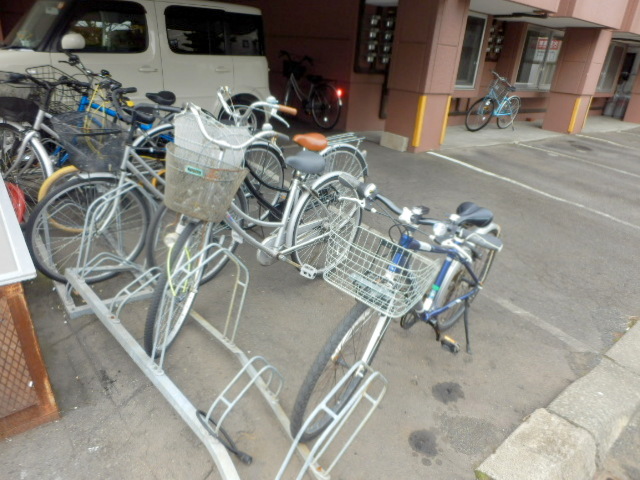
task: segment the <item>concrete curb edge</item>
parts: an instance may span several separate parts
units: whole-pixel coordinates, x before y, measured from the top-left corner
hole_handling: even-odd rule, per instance
[[[604,355],[600,363],[589,373],[573,382],[553,401],[546,407],[534,411],[475,471],[478,480],[513,480],[525,478],[529,480],[583,480],[593,478],[608,452],[636,412],[640,412],[640,322],[638,322]]]

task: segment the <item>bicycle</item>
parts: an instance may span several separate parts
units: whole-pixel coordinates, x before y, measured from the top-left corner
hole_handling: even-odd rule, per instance
[[[0,138],[2,150],[1,167],[4,178],[23,190],[26,207],[20,220],[24,224],[33,208],[59,179],[78,173],[77,167],[68,165],[68,153],[61,147],[58,135],[51,126],[53,115],[76,111],[100,112],[102,118],[93,120],[106,124],[119,118],[116,111],[105,107],[105,102],[95,103],[96,91],[121,87],[120,83],[104,76],[108,71],[97,75],[86,69],[75,56],[70,56],[70,64],[75,65],[88,78],[103,78],[97,88],[92,88],[92,82],[81,82],[50,65],[28,68],[26,74],[5,72],[0,83],[7,97],[1,97],[0,114],[7,122],[0,124]],[[153,160],[161,160],[164,145],[171,139],[167,127],[139,124],[141,135],[133,144],[138,152],[153,156]],[[149,100],[166,105],[171,105],[176,98],[166,95],[171,92],[147,93]]]
[[[329,240],[324,278],[328,283],[355,298],[357,302],[328,339],[309,370],[297,395],[291,418],[291,434],[295,438],[306,419],[304,415],[313,411],[357,360],[370,365],[393,318],[400,318],[400,326],[407,329],[419,321],[429,324],[436,331],[436,339],[453,353],[460,351],[456,341],[443,334],[463,316],[469,353],[468,314],[469,306],[484,284],[496,252],[501,251],[500,227],[494,223],[492,212],[466,201],[445,222],[427,217],[428,207],[401,208],[379,193],[374,184],[366,185],[344,175],[340,178],[359,192],[356,200],[363,209],[393,218],[390,211],[398,217],[386,237],[361,225],[355,239],[346,237],[339,232],[333,232]],[[344,385],[329,402],[330,408],[339,413],[367,373],[363,370]],[[325,412],[314,418],[302,436],[302,441],[311,441],[328,426],[332,417]],[[426,242],[415,238],[421,225],[432,225],[433,233]],[[431,252],[436,259],[429,258],[417,252]],[[399,236],[391,239],[391,233],[396,231]],[[378,203],[386,209],[377,210]]]
[[[328,80],[319,75],[307,75],[306,77],[309,82],[309,90],[305,93],[299,83],[306,72],[306,68],[304,64],[313,65],[313,61],[310,57],[306,56],[299,60],[295,60],[288,51],[281,50],[278,57],[286,57],[283,61],[283,74],[287,80],[284,98],[284,104],[289,105],[292,94],[301,102],[303,110],[312,117],[314,121],[319,128],[328,130],[333,128],[339,120],[342,106],[342,89],[337,88]]]
[[[108,211],[103,218],[98,219],[99,223],[92,237],[95,245],[106,250],[116,250],[122,258],[129,260],[136,258],[144,246],[151,212],[163,197],[164,178],[155,171],[136,151],[135,133],[140,123],[152,123],[155,117],[143,111],[156,110],[177,113],[181,108],[159,105],[138,105],[127,115],[116,102],[119,115],[128,121],[129,127],[126,131],[115,124],[105,125],[90,112],[73,112],[53,117],[54,126],[66,151],[70,153],[71,160],[84,174],[65,182],[46,196],[35,208],[25,228],[26,241],[36,267],[47,276],[55,280],[65,282],[64,271],[67,266],[74,266],[84,230],[87,210],[96,198],[127,183],[135,183],[135,188],[128,190],[121,198],[115,197]],[[91,283],[110,278],[114,272],[99,273],[86,280]],[[114,99],[135,89],[116,88],[110,92]],[[158,131],[165,131],[170,126],[162,125]]]
[[[515,86],[511,85],[506,78],[502,77],[496,72],[491,71],[495,78],[491,83],[487,95],[474,103],[467,112],[465,120],[465,126],[470,131],[477,131],[485,127],[490,121],[492,117],[496,117],[498,127],[503,129],[512,126],[521,105],[521,101],[518,96],[509,94],[516,90]]]
[[[249,216],[242,208],[242,196],[236,196],[237,202],[227,206],[211,204],[202,211],[196,212],[192,201],[181,191],[176,195],[181,199],[180,204],[169,204],[171,208],[183,214],[174,231],[170,233],[172,246],[165,269],[157,282],[145,325],[144,346],[149,355],[155,357],[162,355],[175,339],[188,315],[207,270],[214,270],[216,275],[228,261],[227,255],[215,255],[221,245],[216,236],[224,234],[231,245],[226,250],[233,251],[239,242],[245,241],[256,248],[258,262],[267,267],[279,260],[294,266],[306,278],[313,278],[323,271],[326,243],[330,230],[342,231],[346,237],[351,238],[360,222],[361,209],[352,202],[342,200],[354,196],[353,188],[339,181],[340,171],[323,175],[310,186],[304,181],[306,176],[324,171],[324,158],[316,151],[309,149],[286,159],[286,163],[293,169],[292,180],[279,216],[273,220]],[[274,230],[262,241],[257,239],[243,226],[246,222]],[[297,139],[304,146],[313,148],[314,136],[304,135]],[[215,138],[222,127],[208,120],[208,129]],[[168,159],[182,155],[177,143]],[[221,218],[232,232],[230,236],[220,222]],[[167,189],[173,188],[168,177]],[[181,137],[176,125],[176,139]],[[188,153],[177,160],[187,160]]]
[[[258,141],[248,146],[244,154],[244,163],[249,172],[242,186],[245,198],[243,202],[244,210],[251,218],[268,219],[280,219],[290,187],[285,185],[285,168],[288,164],[283,152],[276,142]],[[311,149],[324,158],[325,169],[317,174],[306,174],[300,179],[310,186],[323,174],[335,171],[346,172],[364,181],[368,172],[365,155],[358,147],[348,143],[343,143],[344,135],[325,137],[319,134],[309,134],[294,137],[293,141],[303,148]],[[229,94],[224,86],[217,93],[218,99],[226,118],[231,125],[248,127],[252,132],[250,119],[255,117],[251,112],[259,111],[264,120],[262,131],[272,131],[271,119],[275,118],[285,126],[290,126],[279,113],[296,114],[295,109],[277,103],[276,99],[271,97],[265,102],[260,101],[235,109],[232,103],[226,102],[224,96]],[[150,266],[163,266],[166,259],[167,247],[164,240],[167,234],[173,232],[180,221],[180,214],[161,206],[152,220],[149,231],[147,261]],[[219,229],[215,229],[212,234],[226,246],[230,236],[229,228],[222,224]],[[202,283],[210,281],[219,269],[213,268],[203,275]],[[252,228],[260,226],[252,222],[244,221],[244,228]],[[229,248],[235,252],[236,243],[229,243]],[[313,145],[309,143],[313,138]]]
[[[51,66],[31,67],[26,74],[7,72],[0,72],[0,116],[4,120],[0,125],[0,144],[2,156],[0,160],[0,169],[3,179],[21,189],[25,200],[23,214],[18,222],[24,223],[37,201],[38,191],[44,179],[52,174],[56,165],[64,161],[66,153],[60,147],[56,134],[47,123],[53,114],[70,111],[89,87],[89,83],[77,81]]]

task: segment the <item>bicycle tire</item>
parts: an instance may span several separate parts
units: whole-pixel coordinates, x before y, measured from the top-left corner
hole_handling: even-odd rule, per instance
[[[12,183],[19,187],[24,195],[26,209],[20,223],[24,226],[38,201],[38,191],[45,178],[41,160],[36,149],[31,146],[31,142],[27,145],[22,159],[16,159],[23,137],[23,132],[13,125],[6,123],[0,123],[0,171],[5,182]]]
[[[81,244],[87,210],[92,202],[99,196],[114,188],[117,184],[117,178],[74,179],[53,191],[38,204],[25,228],[26,243],[36,267],[48,277],[61,282],[65,282],[64,271],[67,267],[75,267]],[[149,218],[149,209],[147,201],[141,193],[134,189],[129,191],[119,198],[117,217],[103,233],[92,237],[93,252],[114,251],[125,260],[134,260],[143,249]],[[86,277],[87,284],[97,282],[116,276],[112,271]]]
[[[513,124],[518,113],[520,106],[520,101],[519,97],[515,96],[511,96],[508,100],[504,107],[501,108],[503,113],[508,113],[508,115],[498,115],[496,118],[497,126],[502,129],[506,128]]]
[[[165,236],[175,231],[175,227],[179,224],[182,215],[169,209],[165,205],[161,205],[153,216],[149,228],[146,241],[147,249],[146,254],[147,262],[150,267],[157,267],[164,271],[169,248],[164,241]],[[236,250],[240,242],[234,238],[229,227],[223,222],[219,222],[216,227],[211,229],[208,243],[217,243],[232,252]],[[201,284],[205,284],[214,278],[227,264],[229,258],[225,254],[217,262],[208,264],[201,278]],[[243,212],[247,212],[244,194],[240,190],[236,193],[235,202]],[[237,220],[242,226],[242,219]]]
[[[327,83],[323,83],[315,86],[311,95],[310,102],[311,113],[314,121],[318,127],[326,130],[330,130],[336,125],[339,120],[341,111],[341,102],[337,90],[333,85]]]
[[[368,174],[368,166],[365,158],[362,152],[356,146],[345,144],[338,144],[330,146],[321,153],[325,160],[325,173],[336,171],[345,172],[350,174],[361,181],[365,180]]]
[[[467,112],[465,119],[465,127],[470,131],[478,131],[486,126],[491,120],[495,107],[495,103],[493,99],[488,97],[484,97],[474,102]]]
[[[144,347],[147,354],[153,358],[157,358],[172,345],[183,325],[197,294],[202,272],[198,264],[196,273],[189,272],[186,266],[205,244],[207,232],[201,228],[206,223],[199,221],[187,224],[174,245],[171,255],[171,271],[163,270],[154,289],[144,328]]]
[[[314,409],[325,399],[330,392],[356,362],[362,360],[366,365],[371,365],[391,321],[390,317],[382,317],[378,312],[362,303],[358,302],[351,309],[331,335],[317,356],[307,374],[298,392],[291,417],[290,433],[295,438]],[[362,375],[345,384],[327,404],[335,413],[339,413],[355,392],[365,376]],[[308,442],[320,435],[330,424],[332,417],[326,413],[322,413],[301,435],[301,442]],[[376,339],[373,336],[378,320],[384,321],[384,325]],[[366,358],[362,357],[371,343],[370,353]]]
[[[333,175],[326,178],[312,189],[314,193],[308,193],[301,197],[292,218],[292,226],[287,240],[293,248],[304,242],[311,241],[309,245],[297,248],[292,253],[293,260],[300,265],[308,265],[314,267],[317,273],[323,272],[325,268],[327,240],[330,230],[338,228],[345,231],[344,235],[348,238],[355,237],[357,227],[360,225],[362,212],[358,205],[340,197],[357,198],[354,190],[339,181],[339,171]],[[346,232],[351,229],[351,233]]]
[[[434,304],[437,309],[460,297],[465,294],[471,289],[473,281],[465,267],[459,262],[454,262],[451,267],[434,299]],[[479,281],[483,284],[486,279],[495,257],[496,251],[488,249],[475,245],[461,247],[466,249],[472,255],[472,268],[478,277]],[[459,302],[440,314],[436,318],[437,324],[439,331],[443,332],[453,327],[463,314],[465,305],[465,302]],[[497,225],[486,233],[500,237],[500,229]],[[468,299],[469,304],[474,300],[475,295]]]

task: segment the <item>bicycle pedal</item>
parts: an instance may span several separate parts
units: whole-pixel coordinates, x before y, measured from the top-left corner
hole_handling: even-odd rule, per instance
[[[317,274],[317,270],[316,268],[312,266],[307,264],[303,264],[300,269],[300,275],[304,277],[309,279],[313,279],[315,278]]]
[[[456,354],[460,351],[460,347],[459,345],[455,340],[448,336],[445,335],[441,337],[440,341],[442,348],[443,348],[449,351],[454,354]]]

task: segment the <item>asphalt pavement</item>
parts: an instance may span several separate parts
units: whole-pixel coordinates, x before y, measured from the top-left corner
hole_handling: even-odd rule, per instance
[[[419,479],[465,480],[479,478],[526,480],[537,478],[640,480],[640,358],[640,330],[636,323],[640,310],[637,243],[640,238],[640,212],[637,207],[640,168],[640,127],[607,118],[590,118],[582,134],[569,136],[545,132],[535,124],[517,122],[515,129],[499,130],[494,124],[475,134],[450,126],[442,150],[420,154],[400,153],[377,145],[375,133],[364,143],[370,168],[370,180],[399,205],[428,205],[435,217],[452,213],[460,202],[470,200],[491,209],[503,230],[504,250],[498,255],[486,286],[471,306],[471,353],[451,354],[439,347],[429,326],[418,324],[408,331],[393,323],[372,366],[387,379],[388,387],[382,402],[331,474],[334,479]],[[24,286],[62,419],[3,441],[0,453],[4,479],[222,479],[212,456],[94,315],[69,319],[48,279],[40,277]],[[278,402],[289,413],[298,388],[318,349],[354,301],[321,281],[308,281],[282,262],[264,268],[255,261],[255,250],[243,244],[237,252],[251,274],[236,344],[250,356],[260,354],[279,370],[285,380]],[[190,320],[168,354],[166,373],[198,408],[206,409],[239,368],[236,359],[206,335],[200,325]],[[240,448],[254,456],[252,465],[236,464],[241,479],[273,479],[286,454],[289,440],[261,399],[252,394],[235,409],[228,428]],[[221,325],[236,273],[228,268],[223,276],[201,290],[195,309],[214,325]],[[142,300],[123,309],[122,324],[140,340],[148,303]],[[100,297],[119,287],[115,282],[94,287]],[[457,325],[450,334],[464,343],[463,325]],[[381,219],[368,217],[364,221],[376,224]]]

